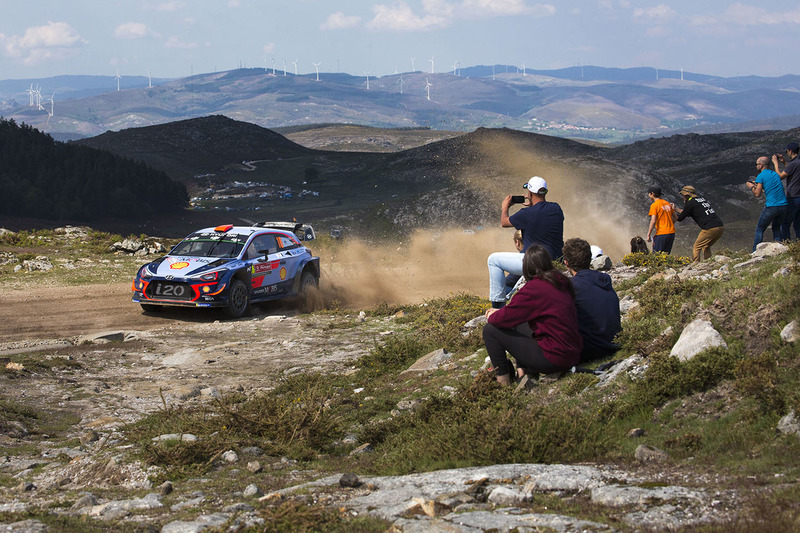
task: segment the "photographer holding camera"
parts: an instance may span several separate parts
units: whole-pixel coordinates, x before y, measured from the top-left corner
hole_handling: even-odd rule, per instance
[[[534,176],[523,186],[527,191],[527,198],[523,196],[506,196],[501,205],[501,226],[508,228],[513,227],[522,231],[524,251],[532,244],[539,244],[547,251],[551,259],[560,258],[563,245],[563,212],[558,203],[545,201],[548,188],[546,181],[538,176]],[[490,281],[490,298],[493,308],[501,308],[505,302],[505,273],[522,275],[522,254],[515,252],[497,252],[489,255],[488,262]],[[509,217],[509,208],[514,203],[523,203],[523,208]]]
[[[797,157],[800,152],[800,146],[794,142],[790,142],[785,149],[789,160],[787,163],[781,154],[773,154],[772,161],[775,172],[779,175],[781,179],[786,180],[786,194],[788,206],[781,228],[782,239],[791,240],[791,228],[794,227],[795,235],[795,239],[800,239],[800,158]],[[779,169],[779,164],[784,164],[783,172]]]

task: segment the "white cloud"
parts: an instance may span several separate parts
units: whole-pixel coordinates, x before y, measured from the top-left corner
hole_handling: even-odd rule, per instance
[[[164,48],[181,49],[196,49],[199,45],[194,42],[186,42],[176,36],[172,36],[167,39],[164,44]]]
[[[147,36],[149,32],[145,24],[134,22],[127,22],[122,24],[116,27],[113,35],[117,38],[122,39],[139,39]]]
[[[320,25],[320,29],[325,30],[339,30],[351,28],[358,26],[361,22],[361,18],[357,16],[349,16],[340,11],[330,14],[327,19]]]
[[[449,2],[445,0],[422,0],[422,15],[415,13],[405,0],[399,0],[391,5],[380,4],[373,6],[374,18],[367,23],[367,27],[376,31],[416,31],[436,29],[448,26],[458,19],[473,19],[477,17],[495,17],[525,15],[535,17],[543,17],[555,15],[556,9],[552,4],[540,4],[528,5],[526,0],[461,0],[457,2]]]
[[[227,6],[230,8],[237,8],[241,5],[239,0],[228,0]]]
[[[48,60],[59,59],[76,55],[79,47],[87,42],[67,23],[48,21],[47,25],[27,28],[22,36],[7,36],[0,33],[0,44],[6,56],[19,59],[28,64],[40,63]]]
[[[276,46],[274,42],[272,42],[265,45],[264,45],[262,50],[265,55],[273,53],[276,48]]]
[[[537,4],[529,7],[525,0],[463,0],[458,7],[458,12],[468,16],[504,16],[526,14],[537,16],[548,16],[555,13],[555,7],[548,4]]]
[[[734,3],[726,9],[722,16],[723,21],[737,25],[744,26],[781,24],[790,22],[797,22],[790,19],[791,14],[779,13],[773,11],[769,11],[760,7],[752,6],[740,3]],[[795,10],[793,14],[797,15],[798,10]]]
[[[406,2],[400,1],[391,6],[380,4],[373,6],[374,18],[366,24],[371,30],[380,31],[414,31],[427,30],[449,26],[450,20],[445,16],[431,13],[434,7],[437,11],[442,7],[442,3],[428,1],[424,2],[424,10],[429,11],[423,16],[417,16]]]
[[[664,4],[659,4],[658,6],[643,8],[639,8],[635,9],[633,14],[634,20],[650,22],[652,21],[663,22],[672,19],[676,13],[674,9]]]

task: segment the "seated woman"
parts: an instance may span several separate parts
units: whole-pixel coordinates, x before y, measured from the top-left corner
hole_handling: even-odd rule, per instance
[[[483,331],[483,340],[495,371],[497,381],[502,384],[511,384],[513,367],[506,356],[506,350],[513,356],[519,368],[531,373],[552,373],[566,370],[578,364],[582,347],[582,340],[579,332],[573,289],[567,277],[555,270],[548,252],[541,246],[534,244],[526,250],[523,260],[523,275],[527,282],[502,309],[488,309],[486,315],[488,322]]]

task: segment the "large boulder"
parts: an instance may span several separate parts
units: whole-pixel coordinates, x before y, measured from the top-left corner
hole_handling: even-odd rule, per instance
[[[727,344],[719,332],[713,326],[708,320],[696,319],[685,327],[678,340],[671,350],[670,355],[676,357],[682,361],[688,361],[701,352],[707,349],[718,346],[727,347]]]

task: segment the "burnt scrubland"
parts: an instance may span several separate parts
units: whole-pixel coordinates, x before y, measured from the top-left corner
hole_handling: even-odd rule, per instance
[[[798,344],[785,333],[800,317],[800,245],[761,258],[725,249],[713,259],[694,266],[683,257],[628,255],[610,271],[626,309],[617,363],[603,375],[580,373],[541,377],[533,389],[500,388],[485,366],[479,325],[466,326],[489,305],[485,299],[462,292],[410,305],[385,303],[353,309],[345,291],[328,290],[312,314],[267,307],[246,319],[226,321],[175,313],[169,324],[114,340],[62,339],[62,347],[43,341],[4,343],[0,424],[1,523],[32,521],[60,531],[129,531],[203,523],[220,530],[368,531],[466,523],[487,512],[495,528],[511,515],[540,520],[568,517],[576,530],[794,531],[799,518],[798,489],[800,441],[795,414],[800,409]],[[8,262],[0,267],[3,282],[21,288],[31,283],[62,285],[63,269],[41,272],[14,271],[21,248],[52,254],[66,246],[55,234],[3,235],[0,248]],[[684,361],[670,353],[686,326],[699,318],[710,322],[726,342]],[[521,474],[531,462],[546,468],[599,469],[609,478],[599,486],[576,484],[557,489],[556,474]],[[419,479],[430,471],[443,479],[471,466],[487,469],[436,498]],[[388,511],[390,476],[407,476],[417,492],[399,516]],[[111,258],[102,246],[75,245],[69,254]],[[340,241],[318,242],[319,254],[335,258]],[[118,237],[92,233],[89,243],[109,243]],[[523,494],[527,496],[501,501],[502,490]],[[365,504],[371,493],[385,502]]]

